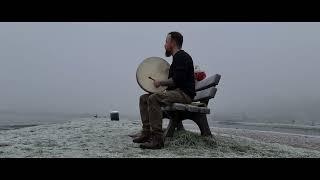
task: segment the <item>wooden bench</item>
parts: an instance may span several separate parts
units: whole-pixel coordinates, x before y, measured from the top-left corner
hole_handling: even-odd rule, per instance
[[[214,98],[217,91],[216,87],[219,83],[221,76],[222,75],[216,74],[203,80],[196,83],[196,95],[192,103],[190,104],[174,103],[170,106],[162,107],[163,117],[170,120],[167,128],[164,134],[165,137],[172,137],[175,130],[184,130],[183,126],[182,121],[187,119],[191,120],[195,122],[199,128],[202,136],[212,136],[208,123],[207,118],[207,114],[210,114],[210,109],[206,106],[208,106],[209,100]]]

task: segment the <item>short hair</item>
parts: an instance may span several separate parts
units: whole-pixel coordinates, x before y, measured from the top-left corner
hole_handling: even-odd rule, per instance
[[[174,31],[172,32],[171,32],[167,35],[170,35],[171,39],[173,39],[176,43],[178,47],[178,48],[182,48],[183,41],[183,37],[181,33]]]

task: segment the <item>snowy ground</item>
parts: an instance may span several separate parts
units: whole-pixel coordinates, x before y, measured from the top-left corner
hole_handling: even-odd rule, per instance
[[[279,132],[283,132],[290,133],[307,135],[316,136],[320,136],[320,125],[309,126],[307,125],[290,124],[270,123],[263,123],[243,122],[238,122],[218,121],[213,121],[211,125],[214,127],[227,128],[251,129],[254,130],[270,131]]]
[[[193,125],[186,125],[186,128],[192,131],[176,133],[174,137],[166,139],[165,148],[160,150],[143,150],[139,148],[137,144],[132,143],[132,139],[128,135],[140,131],[140,124],[139,120],[129,120],[111,121],[104,118],[93,119],[85,118],[61,124],[42,125],[13,130],[0,131],[0,158],[13,157],[79,157],[83,158],[98,157],[128,157],[132,158],[139,157],[221,157],[294,157],[305,157],[320,158],[320,137],[316,137],[257,131],[247,130],[240,130],[225,128],[211,128],[216,138],[201,137]]]

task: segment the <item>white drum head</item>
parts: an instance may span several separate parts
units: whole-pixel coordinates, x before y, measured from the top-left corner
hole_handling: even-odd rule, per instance
[[[138,67],[136,72],[136,76],[137,82],[142,89],[150,93],[160,92],[165,90],[168,87],[161,86],[157,88],[154,85],[153,80],[148,77],[150,77],[157,80],[167,80],[168,78],[169,73],[170,65],[168,62],[161,58],[157,57],[152,57],[145,59]]]

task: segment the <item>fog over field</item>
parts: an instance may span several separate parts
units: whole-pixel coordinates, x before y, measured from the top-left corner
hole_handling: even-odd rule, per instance
[[[167,33],[171,31],[180,31],[184,36],[184,42],[183,49],[191,55],[195,64],[199,65],[209,76],[219,72],[222,76],[216,97],[210,104],[216,120],[228,120],[262,122],[271,122],[320,124],[320,80],[320,23],[249,23],[245,22],[211,23],[106,23],[99,22],[83,23],[60,22],[62,23],[15,23],[0,23],[0,113],[14,112],[69,113],[73,114],[82,113],[92,113],[105,114],[112,110],[118,110],[122,116],[139,117],[138,101],[140,95],[145,92],[138,86],[135,77],[136,69],[143,59],[152,56],[159,56],[171,63],[172,58],[164,57],[164,44]]]

